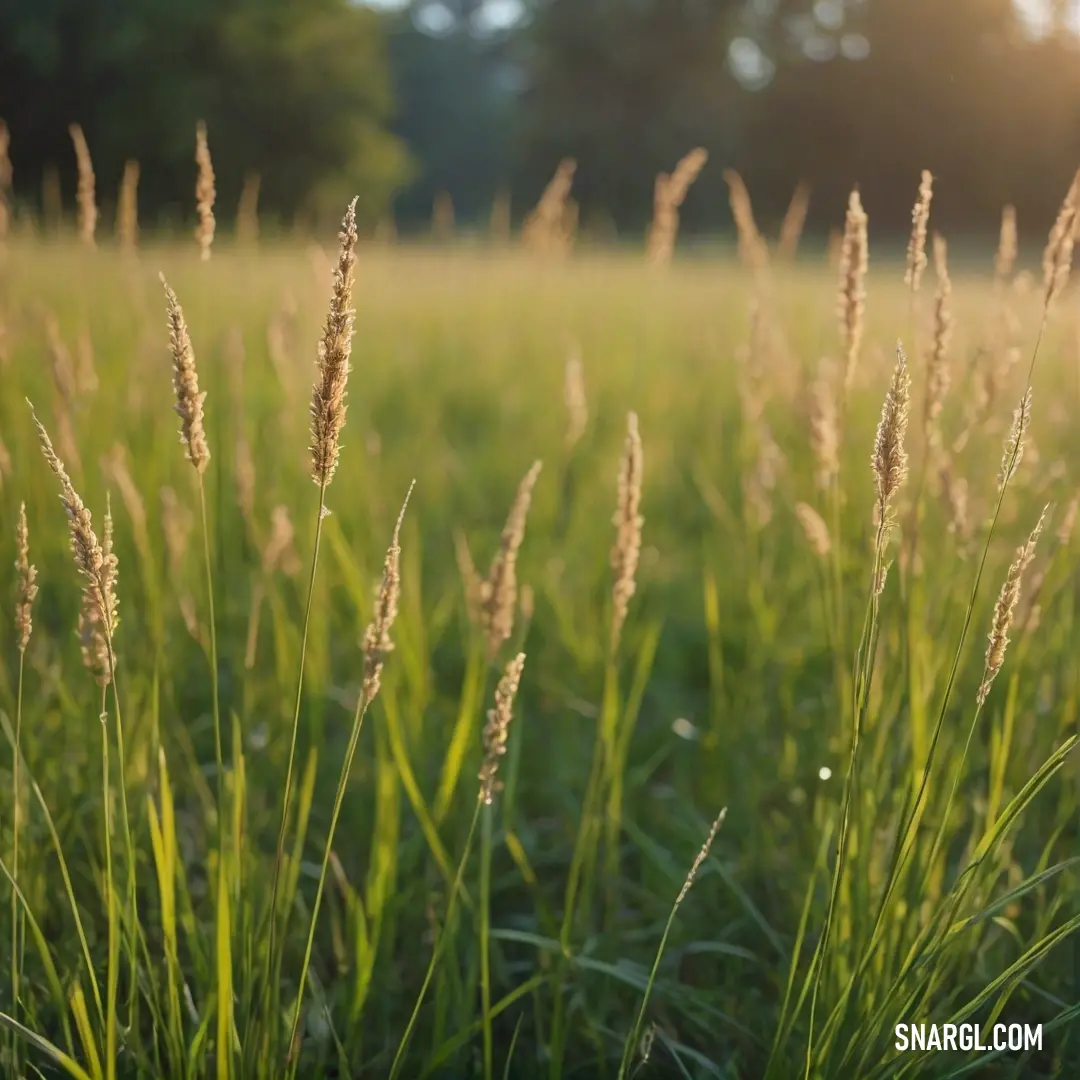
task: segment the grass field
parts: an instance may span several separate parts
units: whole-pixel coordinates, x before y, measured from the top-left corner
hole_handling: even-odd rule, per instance
[[[399,1076],[837,1078],[1077,1075],[1080,980],[1076,737],[1080,691],[1075,514],[1080,321],[1070,291],[1056,301],[1039,346],[1024,455],[1002,491],[998,478],[1043,318],[1043,288],[972,273],[955,273],[949,388],[940,417],[924,424],[928,360],[934,338],[934,274],[911,302],[902,262],[870,265],[864,339],[845,394],[835,271],[816,258],[777,267],[760,287],[734,260],[704,257],[662,269],[613,255],[544,263],[509,252],[358,247],[355,331],[341,462],[328,489],[304,639],[320,491],[311,479],[309,408],[335,248],[219,249],[203,264],[193,244],[119,252],[18,240],[0,265],[0,540],[4,629],[0,637],[0,823],[5,931],[0,937],[4,1075],[97,1077]],[[111,499],[118,562],[115,682],[103,689],[79,656],[80,588],[58,481],[41,454],[29,397],[98,529]],[[520,549],[513,630],[493,657],[471,612],[467,553],[485,575],[522,477],[542,460]],[[908,478],[891,500],[898,526],[877,556],[872,452],[900,338],[911,370]],[[162,270],[180,298],[206,400],[205,545],[198,476],[178,439]],[[618,647],[611,649],[618,484],[631,411],[637,416],[644,461],[640,563]],[[998,1021],[1045,1024],[1041,1052],[896,1054],[895,1024]],[[400,602],[378,691],[359,730],[356,710],[375,659],[364,629],[388,613],[376,600],[395,520],[414,479],[400,534]],[[492,804],[478,801],[486,719],[501,673],[520,650],[526,657]],[[977,705],[998,592],[1047,503],[1047,518],[1018,592],[998,605],[1012,641],[983,706]],[[24,664],[14,626],[16,528],[23,501],[38,589]],[[723,807],[726,816],[654,960],[694,859]],[[295,712],[299,720],[283,861],[274,874]],[[321,899],[301,1013],[296,1004],[316,895]],[[565,384],[569,358],[580,357],[587,414]],[[355,748],[329,857],[325,858],[342,768]],[[828,476],[831,401],[841,467]],[[211,656],[217,651],[220,750]]]

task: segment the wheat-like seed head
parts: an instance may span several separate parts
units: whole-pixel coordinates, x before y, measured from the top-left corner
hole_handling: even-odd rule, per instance
[[[1000,229],[999,242],[994,265],[996,281],[1002,286],[1007,284],[1013,273],[1018,252],[1018,244],[1016,215],[1015,208],[1011,205],[1006,205],[1003,209]]]
[[[1018,548],[1013,562],[1010,566],[995,606],[986,657],[983,678],[977,694],[977,701],[980,706],[984,704],[995,678],[1002,667],[1009,639],[1008,632],[1011,627],[1019,599],[1023,573],[1034,557],[1036,545],[1044,525],[1048,507],[1043,511],[1037,524],[1025,544]]]
[[[479,799],[484,805],[491,805],[496,792],[502,787],[497,778],[499,759],[505,754],[509,727],[512,719],[514,702],[519,686],[526,657],[524,653],[519,653],[507,666],[495,692],[495,706],[487,713],[487,721],[483,733],[484,759],[479,775],[480,782]]]
[[[137,196],[140,168],[138,161],[128,160],[125,165],[120,188],[117,212],[116,226],[118,240],[123,250],[130,251],[137,247],[138,233],[138,215]]]
[[[16,530],[16,545],[17,555],[15,565],[17,577],[15,612],[15,624],[19,652],[25,653],[32,631],[32,612],[33,604],[38,592],[36,568],[29,562],[29,549],[28,526],[24,501],[20,506]]]
[[[568,426],[566,440],[568,449],[572,449],[584,434],[588,421],[588,408],[580,350],[576,346],[565,365],[564,398],[568,414]]]
[[[1020,403],[1014,412],[1012,424],[1005,442],[999,475],[999,491],[1012,479],[1023,458],[1025,447],[1025,441],[1030,423],[1032,406],[1032,391],[1029,385]]]
[[[795,259],[806,221],[810,200],[810,186],[804,181],[799,181],[794,190],[780,228],[778,243],[778,250],[783,258],[790,260]]]
[[[262,556],[263,571],[267,574],[271,574],[279,570],[292,578],[302,570],[302,563],[294,545],[295,531],[286,505],[276,505],[271,513],[271,527],[270,536],[263,549]]]
[[[636,590],[636,574],[640,555],[642,530],[644,519],[640,512],[642,499],[643,467],[643,452],[636,413],[632,412],[628,415],[627,435],[619,468],[617,490],[617,508],[612,520],[616,530],[616,538],[610,555],[613,574],[611,649],[613,655],[617,649],[631,600]]]
[[[196,128],[196,139],[195,160],[197,164],[197,175],[195,192],[198,221],[195,234],[200,251],[200,257],[204,262],[210,259],[216,224],[213,210],[216,197],[214,172],[207,137],[205,122],[199,121]]]
[[[570,194],[577,166],[576,159],[564,158],[559,164],[554,175],[542,194],[536,206],[523,223],[521,240],[524,246],[542,254],[559,254],[565,252],[569,223],[567,217],[571,201]]]
[[[769,262],[768,246],[758,228],[753,212],[751,198],[747,187],[740,174],[733,169],[725,169],[722,175],[729,189],[729,203],[736,226],[739,257],[745,266],[759,276],[767,270]]]
[[[689,189],[700,173],[708,159],[708,152],[700,147],[693,150],[681,159],[672,174],[662,173],[657,177],[654,190],[654,216],[649,230],[647,254],[650,262],[660,265],[670,262],[673,252],[679,224],[679,210]]]
[[[390,545],[385,558],[383,575],[377,597],[374,616],[365,633],[362,644],[364,660],[362,697],[365,707],[373,701],[380,689],[383,666],[386,657],[393,648],[390,632],[397,614],[400,592],[400,532],[407,506],[415,484],[414,480],[408,491],[396,521]]]
[[[897,341],[897,358],[889,390],[884,401],[875,441],[871,463],[877,490],[877,511],[879,527],[888,528],[890,504],[895,494],[906,478],[908,470],[908,456],[904,445],[909,414],[910,394],[910,378],[902,345]]]
[[[708,855],[726,816],[728,808],[724,807],[713,822],[706,840],[696,857],[680,890],[674,906],[678,908],[685,899]]]
[[[170,577],[175,581],[180,579],[194,524],[190,510],[182,505],[171,487],[162,487],[159,492],[159,497],[162,515],[162,525],[168,560]]]
[[[118,565],[113,549],[113,521],[111,513],[111,503],[108,499],[103,522],[102,547],[102,594],[106,599],[106,610],[102,610],[97,598],[98,591],[88,588],[84,590],[78,625],[78,633],[84,665],[102,687],[107,685],[112,681],[115,662],[111,642],[118,622],[116,585]]]
[[[78,180],[77,192],[78,224],[81,241],[91,247],[95,245],[95,234],[98,217],[98,211],[95,199],[95,178],[89,148],[81,126],[73,123],[69,128],[77,160]]]
[[[928,171],[923,169],[917,198],[912,211],[912,225],[907,252],[907,263],[904,282],[913,293],[918,291],[923,273],[927,265],[926,247],[932,194],[932,174]]]
[[[827,361],[822,361],[817,376],[810,388],[810,437],[811,449],[816,465],[816,478],[818,487],[823,490],[828,488],[839,473],[839,458],[840,436],[837,407],[832,383],[830,366]]]
[[[831,539],[827,525],[818,512],[811,506],[804,502],[798,502],[795,507],[796,515],[812,550],[816,556],[823,558],[827,557],[831,549]]]
[[[322,489],[329,485],[336,469],[340,451],[340,434],[345,422],[347,409],[346,399],[355,313],[351,308],[357,235],[355,211],[357,201],[355,197],[349,205],[342,223],[338,261],[335,270],[330,304],[318,349],[318,376],[313,388],[311,408],[312,460],[312,478]]]
[[[520,483],[501,535],[500,543],[487,577],[480,586],[480,623],[486,635],[488,657],[493,658],[501,647],[511,636],[517,602],[516,564],[519,550],[524,537],[527,518],[534,488],[543,464],[537,460]]]
[[[868,267],[868,217],[863,209],[859,193],[856,188],[850,194],[840,252],[838,312],[845,357],[845,386],[850,386],[861,347],[864,325],[866,291],[865,278]]]
[[[161,273],[159,277],[165,290],[173,365],[173,384],[176,401],[174,409],[181,419],[180,437],[187,449],[187,456],[200,475],[205,471],[211,456],[205,434],[203,404],[207,395],[199,389],[194,353],[184,315],[176,295]]]
[[[1078,170],[1066,195],[1050,233],[1043,257],[1044,295],[1044,317],[1067,284],[1072,261],[1080,198],[1080,172]]]
[[[947,245],[942,237],[935,234],[933,241],[934,260],[937,283],[934,302],[934,328],[932,346],[928,361],[926,394],[924,408],[924,424],[928,439],[936,446],[939,437],[937,423],[952,380],[948,362],[948,351],[952,336],[953,322],[951,307],[951,285],[947,264]]]

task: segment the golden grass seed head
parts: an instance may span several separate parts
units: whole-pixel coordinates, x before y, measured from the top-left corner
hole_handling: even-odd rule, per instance
[[[936,428],[951,381],[948,355],[953,331],[953,319],[951,305],[951,281],[948,273],[946,241],[936,233],[933,239],[934,260],[937,285],[934,301],[934,324],[931,351],[928,360],[924,420],[930,440],[935,442],[938,434]]]
[[[400,533],[407,506],[415,484],[414,480],[410,486],[396,521],[390,545],[385,557],[383,574],[377,597],[374,615],[365,633],[362,645],[364,660],[362,699],[368,705],[374,700],[380,688],[383,666],[386,656],[395,648],[389,634],[397,615],[400,593]]]
[[[357,199],[353,198],[349,205],[342,223],[338,261],[334,273],[331,299],[318,348],[318,375],[313,388],[311,408],[311,431],[312,479],[323,489],[331,482],[337,466],[340,450],[340,435],[345,422],[347,409],[347,389],[355,313],[351,306],[354,280],[355,251],[357,240],[356,218],[355,214]]]
[[[999,492],[1014,477],[1024,455],[1026,438],[1030,424],[1032,405],[1032,389],[1029,385],[1018,407],[1014,412],[1011,428],[1005,441],[999,476]]]
[[[827,557],[831,549],[831,542],[830,535],[827,525],[816,509],[804,502],[798,502],[795,507],[796,515],[808,542],[814,554],[821,558]]]
[[[588,407],[580,349],[575,347],[566,361],[564,383],[564,398],[568,414],[568,426],[566,440],[568,449],[574,447],[583,435],[588,423]]]
[[[857,188],[850,194],[840,251],[839,272],[838,313],[845,356],[845,386],[850,386],[861,347],[864,328],[866,289],[865,278],[868,268],[868,220]]]
[[[830,366],[827,361],[822,361],[819,371],[810,388],[810,437],[811,449],[816,466],[816,482],[820,489],[827,489],[839,473],[840,436],[837,405],[832,382]]]
[[[216,224],[213,210],[216,196],[214,171],[208,143],[206,127],[204,121],[199,121],[196,127],[196,142],[195,159],[197,166],[197,174],[195,194],[198,219],[195,234],[200,251],[200,257],[204,262],[210,259]]]
[[[810,186],[804,181],[800,181],[795,188],[781,224],[778,241],[778,249],[783,258],[790,260],[795,258],[806,222],[810,201]]]
[[[17,575],[15,613],[15,622],[18,648],[21,653],[25,653],[32,633],[32,612],[33,604],[38,592],[36,568],[29,561],[29,538],[25,502],[21,502],[16,529],[16,558],[15,567]]]
[[[1046,506],[1037,524],[1024,544],[1018,548],[1000,591],[994,610],[982,681],[977,694],[977,701],[980,706],[984,704],[994,681],[1002,666],[1009,641],[1008,633],[1011,628],[1020,596],[1023,573],[1034,557],[1036,545],[1043,528],[1048,510]]]
[[[1080,508],[1080,497],[1074,494],[1068,503],[1058,527],[1056,537],[1058,542],[1062,547],[1066,547],[1070,544]]]
[[[166,295],[171,349],[173,360],[173,385],[176,402],[174,409],[181,419],[180,437],[187,449],[187,456],[200,475],[205,471],[211,457],[205,433],[203,404],[207,394],[199,390],[194,352],[184,315],[176,295],[163,276],[159,274]]]
[[[616,530],[616,537],[611,552],[611,563],[613,574],[611,649],[613,654],[617,649],[631,600],[636,590],[636,575],[641,549],[641,539],[644,519],[641,513],[643,474],[643,452],[636,412],[631,412],[628,416],[626,437],[618,474],[617,491],[617,507],[612,520]]]
[[[898,340],[896,363],[877,430],[871,463],[877,490],[877,511],[882,527],[887,527],[890,504],[895,494],[906,478],[908,470],[908,456],[904,445],[909,414],[910,394],[910,376],[902,346]]]
[[[1006,284],[1011,277],[1015,266],[1018,252],[1018,239],[1015,206],[1007,205],[1003,208],[1001,222],[998,248],[996,253],[994,266],[996,279],[1002,285]]]
[[[926,247],[932,194],[932,174],[928,171],[923,169],[917,198],[912,211],[912,225],[907,252],[907,263],[904,281],[913,293],[919,291],[922,275],[927,265]]]
[[[122,177],[118,201],[116,224],[117,238],[122,249],[128,251],[134,250],[138,241],[138,187],[140,168],[137,160],[127,160]]]
[[[519,653],[508,664],[496,688],[494,707],[488,711],[486,724],[483,733],[484,760],[479,775],[479,800],[486,805],[491,805],[501,785],[497,777],[500,758],[505,754],[509,728],[513,714],[513,706],[518,690],[526,657],[524,653]]]
[[[500,544],[480,592],[480,623],[486,635],[488,657],[493,658],[512,633],[517,603],[517,589],[516,566],[519,549],[523,540],[534,488],[542,468],[542,462],[536,461],[520,483],[500,538]]]
[[[1073,256],[1078,211],[1080,211],[1080,172],[1078,170],[1064,199],[1049,235],[1043,258],[1044,298],[1044,317],[1067,284]]]
[[[91,157],[86,139],[81,126],[77,124],[70,124],[69,131],[76,155],[78,179],[77,188],[78,227],[81,241],[88,246],[94,246],[98,214],[95,196],[95,177]]]

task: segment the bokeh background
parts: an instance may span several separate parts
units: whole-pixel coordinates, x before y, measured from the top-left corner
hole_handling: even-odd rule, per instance
[[[80,122],[92,149],[103,211],[129,157],[141,162],[140,217],[145,227],[176,225],[191,200],[191,131],[199,118],[207,122],[218,180],[220,221],[234,212],[245,178],[258,173],[262,229],[291,229],[338,218],[344,193],[359,192],[367,228],[391,214],[401,234],[427,230],[437,194],[448,192],[459,229],[486,224],[501,192],[509,197],[513,222],[519,224],[564,154],[580,162],[575,187],[584,239],[639,238],[650,215],[653,178],[696,144],[707,148],[711,162],[682,211],[682,236],[721,235],[731,228],[721,167],[732,166],[745,176],[763,224],[778,221],[799,179],[812,186],[808,234],[822,236],[838,222],[850,187],[857,182],[878,236],[906,231],[917,170],[928,167],[938,180],[935,218],[946,232],[996,230],[1002,204],[1013,202],[1021,222],[1051,220],[1080,155],[1080,6],[1073,0],[292,0],[1,0],[0,5],[0,111],[12,133],[15,191],[23,214],[46,215],[58,188],[69,203],[76,175],[67,125]]]

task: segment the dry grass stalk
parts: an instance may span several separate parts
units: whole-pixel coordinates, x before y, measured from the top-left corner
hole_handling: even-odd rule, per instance
[[[1057,530],[1056,537],[1059,544],[1063,547],[1069,547],[1080,507],[1080,497],[1074,495],[1067,505]]]
[[[858,190],[854,189],[850,194],[840,255],[838,310],[845,363],[845,386],[850,387],[861,346],[864,329],[865,303],[865,278],[868,267],[868,249],[867,216],[864,212]]]
[[[769,260],[768,246],[758,228],[754,217],[750,195],[745,183],[739,173],[732,169],[724,169],[723,177],[729,189],[729,203],[737,230],[739,259],[755,274],[761,274],[768,268]]]
[[[235,479],[238,505],[245,520],[250,524],[254,519],[254,512],[256,485],[256,469],[250,446],[246,438],[242,434],[236,439]]]
[[[580,349],[575,346],[566,362],[564,380],[564,398],[568,414],[568,427],[566,435],[567,448],[572,449],[584,434],[588,421],[588,408]]]
[[[480,584],[479,599],[480,624],[486,636],[488,658],[493,658],[512,632],[517,599],[516,564],[519,550],[524,537],[528,513],[534,488],[543,464],[537,460],[520,483],[501,535],[499,546],[486,579]]]
[[[570,224],[567,217],[570,194],[577,165],[574,159],[566,158],[561,161],[533,211],[527,217],[522,228],[522,243],[528,249],[540,254],[565,254],[567,250],[567,231]]]
[[[128,160],[125,165],[119,192],[116,224],[117,238],[121,249],[128,252],[133,251],[138,245],[138,208],[137,197],[140,168],[138,161]]]
[[[871,464],[877,491],[876,514],[881,542],[891,527],[890,509],[893,498],[907,477],[908,469],[908,456],[904,445],[909,414],[910,394],[910,377],[901,343],[897,342],[897,359],[877,430]]]
[[[31,412],[45,458],[61,485],[61,499],[68,517],[72,551],[76,567],[85,579],[84,594],[84,613],[108,642],[112,638],[117,622],[117,604],[116,588],[117,568],[116,557],[112,553],[112,525],[111,512],[107,511],[105,525],[105,544],[100,542],[93,528],[91,514],[76,491],[62,462],[55,451],[47,431],[38,419],[31,404]]]
[[[204,262],[210,259],[216,224],[213,209],[216,197],[214,172],[207,137],[205,122],[199,121],[196,127],[196,140],[195,159],[197,166],[197,173],[195,193],[198,222],[195,231],[195,237],[200,249],[200,257]]]
[[[1009,641],[1008,632],[1011,627],[1020,596],[1023,573],[1034,557],[1036,545],[1043,527],[1048,508],[1044,508],[1039,520],[1025,544],[1018,548],[1014,560],[1010,566],[995,605],[985,663],[983,678],[977,694],[977,701],[980,706],[984,704],[994,681],[1002,666]]]
[[[1014,270],[1018,252],[1018,238],[1015,206],[1007,205],[1003,207],[999,238],[999,243],[994,261],[995,283],[999,288],[1005,287],[1011,278]]]
[[[181,576],[194,524],[193,517],[189,509],[180,503],[172,487],[162,487],[159,494],[162,516],[162,525],[169,567],[169,577],[176,582]]]
[[[673,255],[679,224],[679,211],[691,186],[700,174],[708,159],[708,152],[700,147],[691,151],[681,159],[672,174],[662,173],[657,176],[654,191],[654,213],[647,237],[647,258],[654,264],[665,265],[670,262]]]
[[[117,559],[113,552],[113,521],[111,513],[111,503],[107,500],[106,510],[103,521],[102,545],[103,563],[102,569],[103,589],[109,611],[103,611],[95,592],[85,589],[78,622],[78,634],[84,665],[102,687],[112,682],[115,658],[112,654],[111,641],[117,625],[116,598]]]
[[[816,483],[821,490],[828,489],[839,473],[839,455],[840,437],[837,409],[829,363],[823,360],[819,367],[819,371],[810,388],[810,444],[816,467]]]
[[[0,438],[0,491],[2,491],[5,478],[12,475],[13,471],[12,458],[1,436]]]
[[[390,632],[397,614],[400,594],[400,533],[406,509],[415,484],[414,480],[408,491],[396,521],[390,545],[386,554],[382,579],[377,597],[374,615],[365,633],[362,646],[364,659],[362,692],[362,700],[365,706],[371,703],[379,691],[383,666],[386,657],[393,648]]]
[[[82,242],[88,246],[95,246],[95,235],[98,217],[98,211],[95,199],[95,177],[88,145],[81,127],[77,123],[69,126],[69,133],[73,143],[77,161],[78,181],[77,188],[78,230]]]
[[[261,185],[260,173],[253,172],[246,174],[238,203],[236,229],[237,240],[242,244],[253,245],[258,241],[259,235],[258,203]]]
[[[17,646],[21,654],[26,652],[32,632],[32,612],[33,604],[38,592],[36,568],[29,562],[29,547],[28,528],[25,503],[21,503],[16,529],[16,547],[17,555],[15,565],[17,577],[15,611],[15,624],[17,636]]]
[[[448,242],[453,239],[455,231],[455,213],[453,201],[449,192],[442,190],[435,194],[432,210],[432,237],[439,242]]]
[[[11,192],[13,184],[13,170],[9,152],[10,144],[10,134],[5,122],[0,118],[0,245],[5,241],[10,231],[11,215]]]
[[[611,648],[612,654],[616,653],[631,600],[636,590],[636,575],[641,549],[641,539],[644,519],[641,513],[643,474],[643,451],[636,412],[628,414],[627,433],[619,468],[617,490],[617,508],[612,520],[617,532],[610,558],[613,574]]]
[[[355,313],[351,306],[357,236],[354,198],[349,205],[342,223],[338,261],[334,273],[331,300],[318,349],[318,377],[313,387],[311,407],[311,432],[312,478],[323,490],[331,482],[338,463],[341,431],[345,423],[347,408],[346,399]]]
[[[203,404],[207,395],[199,389],[194,353],[189,333],[179,301],[161,273],[160,279],[166,294],[171,349],[173,360],[173,385],[176,402],[174,410],[181,419],[180,437],[187,449],[187,456],[200,475],[205,471],[211,456],[205,434]]]
[[[816,556],[823,558],[827,557],[831,549],[831,540],[828,528],[824,520],[814,508],[805,502],[798,502],[795,507],[796,515],[812,550]]]
[[[480,786],[478,796],[482,804],[491,805],[495,795],[502,787],[497,777],[500,758],[505,754],[509,728],[513,713],[513,707],[526,658],[524,653],[519,653],[507,666],[495,692],[495,706],[488,711],[486,724],[483,733],[484,760],[479,774]]]
[[[800,181],[795,188],[781,224],[778,240],[778,251],[782,259],[792,261],[796,256],[808,213],[811,189],[805,181]]]
[[[69,403],[75,396],[77,385],[76,376],[70,353],[63,339],[57,318],[53,312],[46,311],[44,317],[44,329],[49,357],[52,380],[55,388],[65,403]]]
[[[907,252],[907,263],[904,281],[913,294],[919,291],[922,275],[927,265],[926,247],[932,194],[932,174],[928,171],[923,169],[917,198],[912,211],[912,225]]]
[[[295,531],[286,505],[277,505],[271,513],[271,527],[270,536],[262,553],[262,569],[268,575],[279,571],[290,577],[295,577],[302,568],[302,563],[295,547],[294,541]]]
[[[1012,479],[1024,455],[1026,438],[1031,419],[1032,399],[1032,391],[1030,385],[1014,413],[1011,427],[1005,442],[999,475],[999,492]]]
[[[924,428],[927,439],[935,447],[941,445],[938,424],[944,401],[951,384],[951,375],[948,356],[953,327],[951,304],[951,283],[948,271],[946,241],[936,233],[933,240],[934,261],[937,284],[934,301],[934,322],[932,344],[927,366],[927,381],[924,405]]]
[[[453,535],[456,561],[465,591],[466,607],[470,622],[477,624],[481,623],[484,587],[485,582],[477,570],[466,537],[459,529],[455,529]]]
[[[943,494],[949,511],[948,532],[963,542],[971,538],[971,524],[969,512],[969,489],[965,477],[955,475],[946,462],[941,468],[939,474]]]
[[[1050,233],[1043,257],[1044,299],[1044,317],[1067,284],[1072,261],[1080,197],[1080,170],[1075,176],[1062,204]]]

